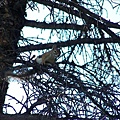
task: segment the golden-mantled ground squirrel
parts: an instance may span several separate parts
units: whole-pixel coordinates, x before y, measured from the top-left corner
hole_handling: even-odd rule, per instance
[[[60,49],[58,49],[56,45],[53,45],[52,50],[49,51],[45,53],[40,56],[39,56],[34,60],[39,64],[45,65],[50,64],[55,64],[56,59],[59,55],[60,57]]]

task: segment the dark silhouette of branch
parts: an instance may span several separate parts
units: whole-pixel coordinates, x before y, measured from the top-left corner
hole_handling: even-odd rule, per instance
[[[103,23],[98,20],[94,19],[93,17],[89,16],[88,15],[77,10],[74,10],[70,8],[72,7],[68,7],[54,2],[46,0],[42,1],[43,0],[38,1],[40,0],[35,0],[33,1],[37,2],[41,4],[48,5],[52,7],[57,8],[68,13],[76,16],[80,18],[83,18],[87,23],[92,24],[93,24],[97,27],[102,29],[112,37],[116,39],[117,38],[119,37],[107,27],[109,26],[107,26]]]
[[[23,114],[31,114],[29,113],[34,110],[32,109],[37,106],[42,104],[46,104],[46,103],[48,100],[43,97],[41,98],[40,98],[34,103],[29,107],[31,108],[28,108],[26,112]]]
[[[22,115],[16,114],[18,115],[0,115],[0,119],[3,120],[29,120],[27,119],[31,120],[35,119],[33,120],[39,120],[37,119],[42,120],[44,120],[42,119],[47,120],[51,119],[54,120],[60,120],[53,117],[46,116],[42,115]]]
[[[66,1],[62,0],[57,0],[57,1],[65,3],[71,6],[75,6],[73,7],[80,9],[78,10],[82,12],[82,13],[90,15],[91,17],[97,20],[102,22],[108,27],[112,28],[116,28],[120,29],[120,25],[117,23],[116,23],[109,21],[102,17],[90,11],[84,7],[79,5],[80,4],[76,4],[75,2],[67,0]]]
[[[66,30],[70,29],[77,30],[85,30],[85,25],[79,25],[73,24],[61,23],[59,24],[55,23],[51,23],[41,22],[37,22],[33,20],[26,20],[25,22],[25,26],[36,27],[36,28],[47,29],[62,29]]]
[[[18,50],[19,52],[23,52],[31,50],[40,50],[52,48],[53,44],[55,44],[59,47],[64,47],[80,44],[93,44],[98,45],[96,44],[111,43],[120,43],[120,39],[118,38],[112,39],[114,38],[98,38],[100,39],[94,38],[78,38],[75,40],[70,40],[63,42],[52,43],[44,44],[34,45],[30,45],[22,47],[19,47]]]
[[[0,30],[0,72],[0,113],[8,113],[7,109],[11,108],[15,114],[18,113],[18,115],[0,115],[0,120],[4,119],[8,120],[23,119],[42,119],[57,119],[79,119],[84,120],[91,119],[120,119],[120,113],[119,106],[120,100],[119,83],[120,67],[119,63],[120,59],[119,45],[120,41],[119,32],[117,34],[115,30],[120,29],[119,21],[116,23],[112,22],[100,16],[104,7],[101,5],[102,1],[94,8],[95,4],[76,0],[31,0],[33,1],[22,0],[16,1],[10,0],[1,3],[0,12],[1,27]],[[23,89],[25,94],[22,98],[22,100],[17,100],[14,96],[8,95],[11,99],[4,106],[5,97],[8,86],[7,79],[11,76],[13,80],[17,77],[19,81],[24,80],[20,83]],[[57,45],[61,52],[60,56],[56,58],[55,53],[57,51],[47,53],[45,58],[56,59],[54,64],[44,65],[38,64],[35,60],[38,54],[43,55],[42,52],[46,53],[47,49],[51,49],[53,45]],[[43,42],[44,38],[32,37],[24,38],[24,33],[20,35],[21,30],[24,26],[35,27],[40,29],[38,36],[45,32],[45,35],[48,36],[48,40]],[[29,20],[25,18],[27,9],[33,10],[42,10],[42,4],[44,8],[48,10],[41,22],[41,17],[37,20]],[[21,105],[21,109],[17,112],[17,108],[9,102],[14,100]],[[57,37],[56,42],[52,40],[54,36]],[[39,54],[33,51],[35,50],[41,50]],[[97,12],[101,12],[98,16]],[[41,11],[39,13],[41,16]],[[49,31],[49,36],[47,33]]]

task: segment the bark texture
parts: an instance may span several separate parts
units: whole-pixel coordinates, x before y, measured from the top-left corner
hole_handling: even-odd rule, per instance
[[[12,69],[12,66],[18,54],[19,54],[17,50],[17,44],[20,37],[20,32],[24,25],[24,19],[26,3],[27,0],[17,1],[19,0],[4,0],[0,1],[0,113],[2,113],[3,105],[5,100],[5,96],[8,88],[8,83],[6,81],[7,77],[6,79],[5,73],[10,69]]]

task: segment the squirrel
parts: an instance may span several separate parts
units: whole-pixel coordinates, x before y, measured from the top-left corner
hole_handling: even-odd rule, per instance
[[[38,64],[47,65],[49,64],[47,63],[51,64],[55,64],[56,58],[60,56],[60,49],[58,49],[56,45],[53,45],[52,50],[49,51],[37,57],[35,60]]]
[[[49,51],[44,53],[44,54],[41,55],[36,58],[33,62],[37,62],[38,64],[45,65],[52,65],[50,64],[54,65],[56,61],[56,58],[60,56],[60,52],[61,54],[59,47],[58,49],[56,45],[53,45],[52,50]],[[30,70],[22,74],[18,74],[18,75],[13,73],[13,71],[9,70],[5,72],[5,77],[9,76],[7,77],[11,78],[9,77],[15,77],[21,79],[21,80],[30,75],[34,74],[34,70]],[[31,60],[36,56],[34,55],[29,59]],[[8,81],[9,83],[9,80]]]

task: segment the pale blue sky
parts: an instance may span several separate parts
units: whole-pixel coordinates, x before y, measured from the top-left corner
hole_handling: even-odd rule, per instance
[[[11,95],[12,96],[17,97],[15,98],[20,100],[24,98],[24,94],[25,94],[22,88],[20,88],[21,86],[21,84],[16,81],[17,82],[10,82],[9,88],[7,93]],[[38,37],[43,38],[46,40],[44,41],[42,42],[45,43],[49,36],[49,31],[46,31],[41,34],[40,35],[40,30],[35,28],[25,27],[24,26],[23,31],[24,37],[33,37],[40,36]],[[113,22],[120,22],[120,13],[119,11],[116,15],[116,9],[114,10],[113,11],[109,3],[106,2],[104,5],[104,8],[110,11],[107,14],[105,10],[104,11],[103,17]],[[47,14],[48,10],[42,9],[39,10],[40,14],[39,15],[38,11],[35,11],[27,10],[28,14],[27,12],[27,19],[32,20],[37,20],[41,22],[42,22],[43,19],[41,18],[44,18],[45,14]],[[10,98],[8,96],[6,99],[6,103],[10,102],[10,104],[16,106],[17,109],[15,109],[19,111],[21,107],[21,105],[17,104],[16,105],[16,101],[11,101],[7,100]],[[8,109],[8,113],[12,114],[13,113],[14,113],[12,109],[10,109],[12,108]],[[55,36],[51,39],[54,39],[54,43],[55,42],[57,41],[57,37]],[[116,32],[118,32],[117,29]]]

